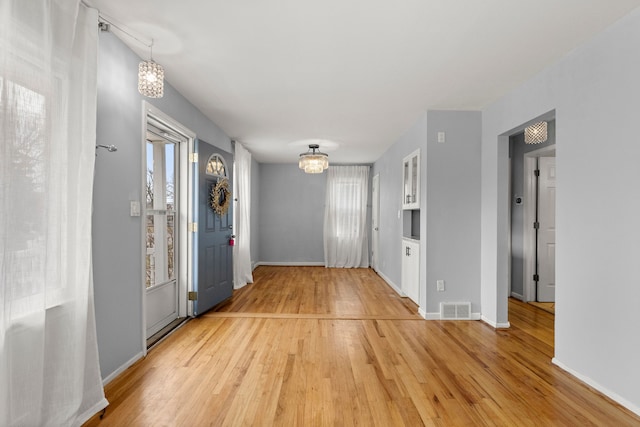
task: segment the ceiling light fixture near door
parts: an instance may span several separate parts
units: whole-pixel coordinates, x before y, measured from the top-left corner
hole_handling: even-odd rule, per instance
[[[156,63],[153,59],[153,46],[154,42],[151,38],[151,43],[147,43],[134,35],[123,27],[115,24],[100,14],[98,26],[99,30],[105,32],[110,32],[112,26],[122,33],[150,49],[150,59],[139,63],[138,76],[138,90],[140,94],[152,98],[162,98],[164,91],[164,70],[162,66]]]
[[[300,154],[299,161],[299,168],[305,171],[305,173],[314,174],[321,173],[329,167],[328,155],[319,151],[319,144],[310,144],[308,152]]]
[[[153,39],[150,45],[150,59],[139,63],[138,87],[139,93],[150,98],[163,98],[164,76],[164,71],[163,67],[155,62],[152,55],[153,43]]]
[[[524,136],[526,144],[536,144],[546,142],[548,138],[547,121],[542,121],[531,125],[525,128]]]

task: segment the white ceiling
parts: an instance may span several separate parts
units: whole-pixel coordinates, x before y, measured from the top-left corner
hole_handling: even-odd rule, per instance
[[[154,59],[165,67],[165,79],[230,136],[244,144],[259,162],[295,163],[300,152],[306,151],[306,143],[297,141],[319,138],[337,142],[331,146],[320,144],[333,163],[373,162],[402,135],[423,111],[430,109],[480,110],[639,5],[640,0],[212,0],[88,0],[103,16],[145,41],[154,40]],[[114,33],[144,58],[148,57],[148,48],[114,29]]]

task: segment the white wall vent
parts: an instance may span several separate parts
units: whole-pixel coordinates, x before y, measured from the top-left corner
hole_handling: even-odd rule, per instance
[[[459,302],[455,303],[449,302],[440,302],[440,320],[471,320],[471,302]]]

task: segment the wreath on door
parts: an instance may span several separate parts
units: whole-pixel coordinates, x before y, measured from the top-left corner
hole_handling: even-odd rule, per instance
[[[228,179],[224,178],[219,179],[211,191],[210,196],[211,197],[210,204],[214,212],[221,216],[227,213],[231,200],[231,193],[229,189],[229,184]]]

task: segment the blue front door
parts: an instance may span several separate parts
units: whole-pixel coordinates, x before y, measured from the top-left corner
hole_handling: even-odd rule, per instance
[[[229,241],[233,233],[232,227],[233,213],[232,195],[228,193],[228,210],[222,214],[214,212],[212,205],[212,191],[218,182],[224,179],[228,180],[228,190],[232,189],[232,175],[233,158],[232,154],[221,150],[199,139],[197,143],[198,161],[197,187],[198,195],[198,222],[196,242],[197,264],[194,285],[197,295],[193,308],[193,313],[196,317],[232,296],[233,287],[232,248]],[[221,206],[225,203],[224,192],[220,191],[217,205]]]

